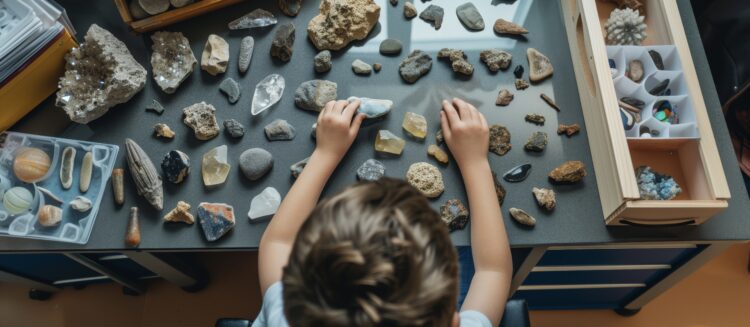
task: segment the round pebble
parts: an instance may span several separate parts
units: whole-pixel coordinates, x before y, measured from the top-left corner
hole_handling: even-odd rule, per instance
[[[401,53],[402,49],[402,44],[399,40],[391,38],[387,38],[381,42],[379,49],[380,53],[386,55],[395,55]]]
[[[12,215],[16,215],[24,212],[28,210],[31,206],[33,200],[33,196],[31,192],[27,189],[23,187],[13,187],[7,191],[4,195],[3,200],[3,204],[7,212]]]
[[[49,170],[51,165],[51,160],[48,154],[41,150],[36,148],[25,147],[18,150],[13,161],[13,170],[17,178],[22,181],[28,183],[32,183],[40,181],[45,176]]]
[[[267,173],[273,167],[273,157],[271,153],[261,148],[254,148],[244,151],[240,156],[239,161],[240,169],[247,178],[253,181],[259,179]]]

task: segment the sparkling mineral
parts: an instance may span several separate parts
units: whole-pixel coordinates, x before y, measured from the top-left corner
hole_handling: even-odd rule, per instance
[[[228,24],[228,28],[231,30],[247,29],[263,27],[274,25],[278,22],[275,16],[270,12],[263,9],[258,8],[232,21]]]
[[[376,137],[375,146],[375,150],[379,152],[392,154],[395,155],[400,155],[403,150],[405,145],[405,141],[387,130],[379,130]]]
[[[266,110],[280,100],[285,88],[285,80],[282,75],[275,74],[271,74],[267,76],[256,85],[253,98],[251,111],[252,115],[257,115]]]
[[[548,211],[553,210],[556,206],[556,198],[555,193],[552,189],[542,188],[533,187],[532,192],[538,205],[542,208]]]
[[[164,92],[169,94],[174,93],[180,85],[193,71],[197,61],[191,49],[189,40],[180,32],[164,32],[160,31],[153,34],[151,37],[153,43],[151,61],[153,77],[157,84]]]
[[[203,155],[201,169],[204,185],[208,187],[219,185],[225,183],[231,167],[228,162],[227,153],[227,145],[221,145],[209,151]]]
[[[678,196],[683,191],[677,183],[671,176],[653,171],[652,167],[646,166],[641,166],[636,169],[635,173],[641,198],[645,200],[671,200]]]
[[[242,172],[245,177],[252,181],[258,180],[269,172],[273,166],[274,161],[271,153],[261,148],[251,148],[242,153],[239,158],[239,165]]]
[[[425,117],[421,115],[411,112],[406,112],[402,124],[403,129],[410,135],[415,138],[421,140],[425,138],[427,134],[427,122]]]
[[[281,203],[281,196],[275,188],[271,187],[266,187],[263,191],[252,199],[248,213],[248,217],[251,221],[263,217],[272,215],[276,213]]]

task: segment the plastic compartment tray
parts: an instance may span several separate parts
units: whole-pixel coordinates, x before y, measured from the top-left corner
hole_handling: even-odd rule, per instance
[[[113,145],[10,132],[0,133],[0,192],[4,194],[10,187],[22,187],[27,189],[34,195],[31,207],[24,212],[12,216],[6,209],[4,203],[0,203],[0,235],[82,244],[87,243],[95,222],[101,200],[119,151],[119,146]],[[14,175],[13,164],[17,150],[28,147],[40,149],[47,153],[52,161],[49,171],[40,181],[33,183],[22,182]],[[66,146],[76,149],[73,172],[73,185],[68,189],[64,189],[60,179],[61,156]],[[63,212],[60,224],[50,227],[44,227],[37,223],[39,209],[46,204],[52,204],[61,208]],[[84,155],[90,151],[93,157],[93,166],[90,187],[85,193],[80,191],[79,184],[81,165]],[[89,211],[81,212],[72,209],[69,204],[76,196],[83,196],[92,201],[92,207]],[[47,190],[62,201],[61,204],[41,190]]]

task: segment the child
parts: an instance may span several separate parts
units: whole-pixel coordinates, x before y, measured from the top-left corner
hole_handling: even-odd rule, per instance
[[[460,314],[455,312],[458,290],[457,256],[446,227],[424,197],[415,189],[403,182],[385,178],[377,182],[359,183],[318,204],[320,194],[326,182],[355,139],[364,116],[355,114],[360,102],[332,101],[321,111],[317,121],[317,145],[307,165],[285,198],[261,239],[259,250],[259,278],[264,297],[262,310],[252,326],[342,326],[472,326],[490,327],[499,325],[509,290],[512,268],[510,250],[488,160],[488,125],[483,115],[471,105],[455,98],[452,102],[444,101],[440,117],[445,140],[463,175],[471,211],[471,239],[475,271]]]

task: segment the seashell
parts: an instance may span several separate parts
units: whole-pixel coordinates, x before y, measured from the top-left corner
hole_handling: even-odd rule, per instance
[[[64,189],[68,189],[72,186],[73,178],[73,170],[75,161],[76,153],[76,149],[72,147],[66,147],[63,151],[61,163],[60,174],[60,180]]]
[[[84,156],[82,160],[79,181],[79,188],[82,193],[86,193],[89,188],[91,180],[92,175],[93,163],[93,154],[89,150]]]
[[[139,145],[131,139],[127,138],[125,142],[127,153],[128,166],[132,177],[135,183],[138,194],[142,196],[153,206],[158,210],[163,210],[163,189],[162,180],[151,160]]]
[[[37,222],[41,225],[45,227],[53,227],[59,225],[62,219],[62,209],[58,207],[51,205],[44,205],[39,211],[37,218]]]
[[[41,187],[37,187],[37,190],[44,195],[46,200],[52,200],[54,203],[59,205],[63,204],[63,200],[61,199],[50,191],[46,189]]]
[[[112,185],[114,200],[117,205],[122,205],[124,202],[124,170],[121,168],[115,168],[112,172]]]
[[[136,247],[140,244],[141,240],[139,222],[138,207],[131,207],[130,212],[125,238],[125,244],[130,247]]]
[[[47,153],[37,148],[25,147],[17,150],[13,164],[13,170],[17,178],[22,181],[28,183],[33,183],[42,180],[49,170],[51,166],[51,159]]]
[[[88,198],[81,196],[77,196],[77,197],[73,199],[70,203],[70,207],[75,210],[81,212],[86,212],[90,210],[92,208],[93,204]]]
[[[31,206],[33,200],[33,196],[31,192],[27,189],[23,187],[13,187],[7,191],[4,195],[3,200],[3,204],[7,212],[11,215],[16,215],[24,212],[28,210]]]

